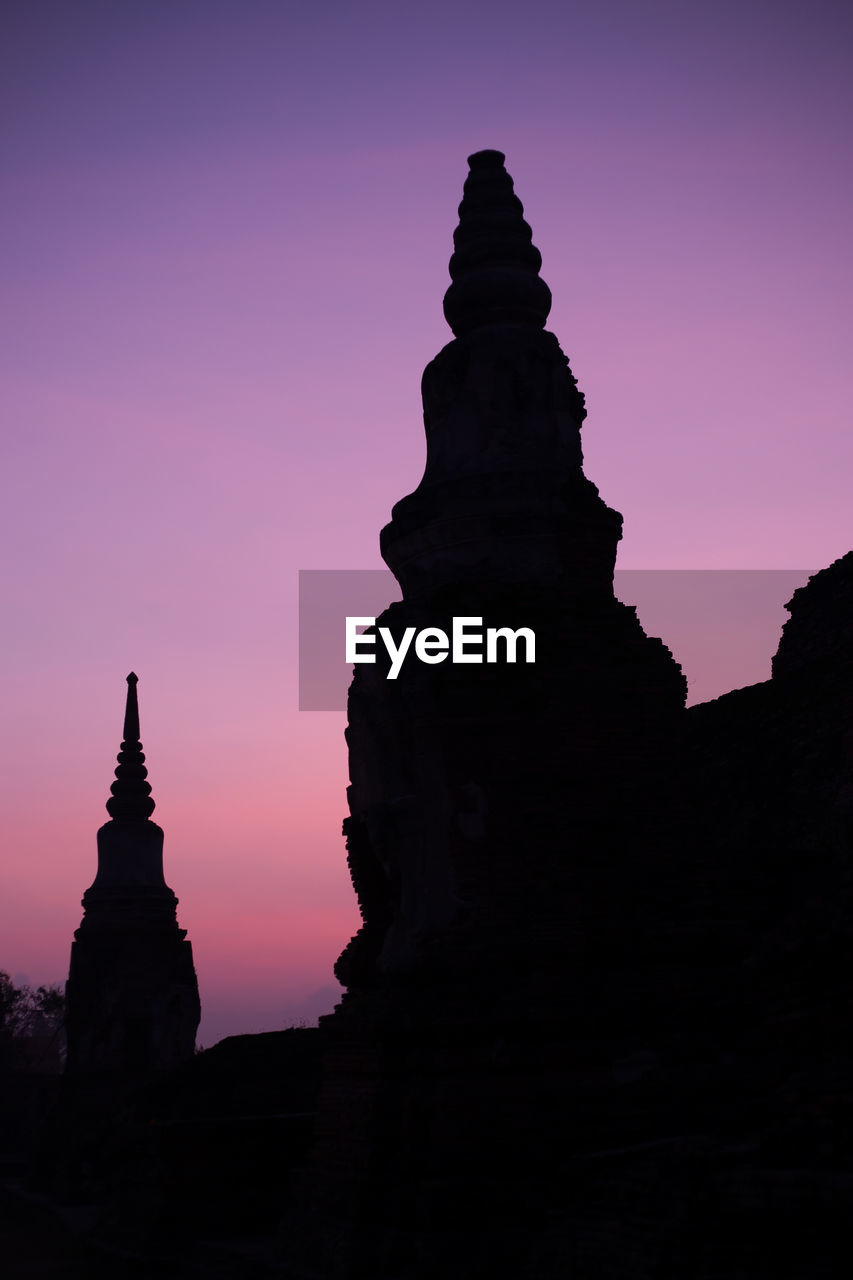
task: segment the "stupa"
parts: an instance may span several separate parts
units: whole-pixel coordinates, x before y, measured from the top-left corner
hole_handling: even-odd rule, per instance
[[[130,1075],[167,1070],[192,1057],[201,1012],[191,945],[176,919],[177,898],[163,877],[163,829],[150,820],[155,807],[140,738],[136,674],[128,675],[123,737],[107,809],[111,819],[97,832],[98,867],[95,879],[83,896],[84,915],[72,944],[67,996],[67,1075]]]
[[[585,1141],[595,1090],[608,1088],[613,1060],[643,1052],[650,1028],[674,1016],[656,984],[666,942],[649,958],[656,887],[670,872],[677,827],[670,790],[685,699],[685,678],[664,644],[644,634],[634,609],[613,597],[613,570],[622,522],[584,473],[580,434],[586,404],[557,338],[544,329],[552,295],[539,273],[541,258],[499,151],[481,151],[470,157],[443,310],[455,337],[427,367],[422,381],[427,464],[417,489],[397,503],[379,545],[405,597],[375,621],[399,639],[407,627],[452,629],[454,617],[476,618],[484,627],[530,629],[536,640],[535,662],[406,664],[394,681],[378,645],[376,664],[357,666],[348,701],[349,815],[344,825],[350,868],[364,922],[335,967],[347,993],[326,1026],[329,1042],[312,1162],[297,1201],[319,1228],[304,1235],[305,1274],[325,1277],[529,1274],[531,1232],[551,1249],[550,1224],[559,1207],[565,1159]]]

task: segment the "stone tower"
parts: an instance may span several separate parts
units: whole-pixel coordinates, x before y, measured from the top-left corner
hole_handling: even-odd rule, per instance
[[[562,1274],[570,1259],[562,1213],[570,1153],[576,1152],[611,1084],[611,1063],[648,1050],[649,1041],[679,1017],[678,1000],[659,986],[660,968],[672,962],[671,941],[657,929],[663,884],[671,886],[677,825],[670,793],[686,694],[683,674],[662,642],[645,636],[634,609],[614,599],[613,573],[622,520],[584,474],[580,432],[587,409],[557,337],[544,330],[552,295],[539,274],[541,258],[499,151],[471,155],[443,309],[455,337],[426,368],[422,383],[427,450],[425,474],[414,492],[397,503],[379,545],[405,597],[376,620],[399,640],[407,627],[451,629],[453,617],[477,618],[484,628],[528,628],[536,634],[536,663],[406,663],[393,681],[379,645],[375,664],[357,666],[348,702],[349,789],[348,860],[364,923],[335,967],[347,994],[325,1025],[329,1043],[315,1148],[296,1215],[320,1217],[296,1274],[328,1278]]]
[[[154,807],[139,731],[136,674],[127,676],[128,685],[123,737],[107,810],[111,818],[97,833],[98,871],[82,900],[84,915],[72,946],[67,994],[68,1074],[75,1075],[135,1074],[168,1069],[193,1056],[200,1006],[191,945],[176,919],[177,898],[164,880],[162,856],[164,832],[149,819]]]
[[[338,963],[338,976],[351,990],[372,989],[398,973],[478,977],[493,994],[507,982],[567,952],[589,929],[579,918],[578,875],[601,873],[605,853],[650,810],[650,778],[660,779],[660,752],[670,750],[685,698],[684,676],[661,641],[644,636],[634,609],[614,599],[613,572],[623,517],[607,506],[583,471],[580,430],[586,415],[584,398],[555,336],[544,329],[552,295],[538,273],[542,261],[499,151],[482,151],[470,157],[443,310],[455,337],[426,368],[422,384],[427,451],[424,476],[414,492],[397,503],[380,537],[381,553],[401,584],[404,599],[378,620],[398,636],[407,625],[452,628],[452,616],[482,617],[484,625],[531,628],[536,636],[536,664],[408,665],[397,680],[387,680],[388,661],[358,668],[349,695],[350,816],[346,823],[353,877],[365,924]]]

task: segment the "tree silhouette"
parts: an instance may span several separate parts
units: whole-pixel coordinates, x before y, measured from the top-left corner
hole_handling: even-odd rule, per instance
[[[12,1055],[7,1052],[11,1046],[24,1040],[60,1041],[60,1056],[64,1048],[65,996],[61,984],[52,984],[34,989],[26,984],[16,986],[7,972],[0,970],[0,1061],[4,1066]]]

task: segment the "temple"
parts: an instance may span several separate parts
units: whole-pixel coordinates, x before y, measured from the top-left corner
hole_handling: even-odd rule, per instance
[[[97,832],[98,866],[95,880],[83,896],[84,917],[72,943],[69,980],[66,988],[68,1053],[66,1068],[68,1075],[160,1072],[191,1058],[201,1011],[191,945],[176,919],[177,898],[163,878],[163,830],[150,819],[154,808],[140,737],[136,674],[127,676],[127,695],[123,736],[107,809],[111,819]]]
[[[853,663],[853,551],[795,592],[769,680],[686,709],[684,675],[670,652],[612,592],[622,521],[583,471],[584,398],[556,337],[544,330],[551,300],[530,230],[499,151],[471,155],[443,308],[454,335],[423,376],[427,461],[421,482],[394,506],[379,545],[404,594],[375,621],[397,640],[410,628],[452,630],[453,617],[536,634],[535,663],[406,662],[390,681],[388,648],[357,668],[349,693],[347,859],[363,920],[335,964],[346,994],[318,1027],[231,1038],[150,1081],[191,1055],[199,1007],[190,947],[177,924],[139,738],[135,675],[130,677],[124,740],[70,968],[68,1102],[45,1161],[52,1186],[90,1184],[96,1246],[151,1260],[157,1276],[302,1280],[778,1280],[833,1280],[853,1268],[849,1226],[853,1196],[853,1053],[847,1028],[853,995]],[[103,1088],[108,1075],[142,1080],[137,1090]]]
[[[422,383],[428,458],[420,485],[395,505],[380,548],[404,595],[375,621],[399,638],[407,626],[449,628],[454,615],[536,632],[536,665],[406,664],[393,682],[379,646],[375,665],[357,665],[348,700],[349,814],[343,826],[363,923],[335,967],[347,994],[321,1026],[326,1044],[313,1145],[304,1173],[290,1185],[285,1215],[287,1276],[300,1280],[476,1278],[834,1276],[847,1239],[851,1058],[842,1029],[851,994],[849,954],[851,891],[851,555],[816,576],[794,597],[770,680],[686,710],[683,673],[661,640],[645,636],[634,609],[613,597],[613,568],[622,522],[583,471],[584,399],[556,338],[544,329],[551,297],[501,153],[486,150],[470,157],[443,309],[455,336],[427,367]]]
[[[499,666],[409,663],[389,682],[387,660],[357,667],[348,703],[349,813],[345,823],[349,864],[364,923],[336,964],[347,994],[327,1025],[331,1041],[317,1119],[321,1131],[341,1134],[336,1150],[319,1143],[304,1187],[313,1207],[345,1205],[342,1221],[331,1212],[308,1243],[319,1276],[547,1274],[570,1261],[558,1188],[582,1144],[614,1060],[642,1051],[673,1017],[669,996],[659,992],[658,968],[677,958],[660,937],[650,957],[655,886],[667,875],[678,842],[673,785],[686,693],[684,676],[662,641],[645,636],[634,609],[613,597],[613,570],[622,521],[584,474],[581,436],[586,404],[557,338],[544,329],[552,295],[539,274],[541,260],[499,151],[471,156],[443,308],[455,337],[427,367],[423,379],[427,466],[416,491],[397,503],[380,539],[383,554],[405,597],[376,621],[398,637],[407,626],[451,628],[452,616],[480,617],[486,626],[531,628],[536,634],[536,664]],[[531,1231],[556,1260],[529,1273]],[[324,1241],[335,1238],[336,1259],[324,1255]]]

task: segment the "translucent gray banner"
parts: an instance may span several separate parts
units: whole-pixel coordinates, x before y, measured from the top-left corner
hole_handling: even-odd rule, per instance
[[[804,584],[813,570],[648,570],[616,570],[614,591],[621,602],[635,606],[646,634],[660,637],[680,663],[688,680],[688,703],[706,701],[728,691],[769,678],[771,659],[788,615],[784,607],[796,588]],[[401,599],[400,587],[389,570],[300,570],[299,575],[299,709],[303,711],[344,711],[354,665],[346,661],[346,618],[377,617],[391,603]]]

